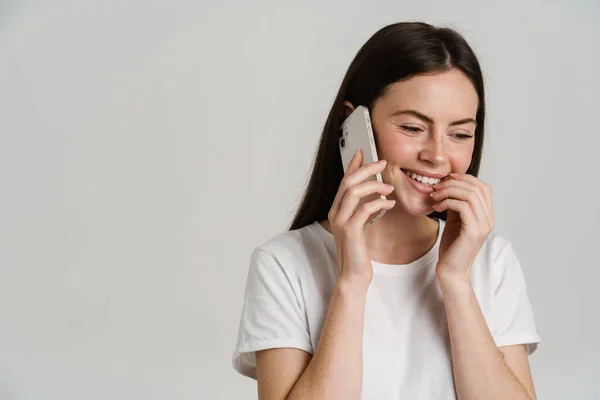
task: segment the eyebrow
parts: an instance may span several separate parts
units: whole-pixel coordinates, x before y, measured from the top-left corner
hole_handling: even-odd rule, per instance
[[[425,115],[415,110],[409,109],[407,110],[399,110],[390,115],[393,117],[400,115],[411,115],[424,121],[430,124],[435,124],[432,118]],[[460,125],[468,123],[475,123],[476,126],[478,122],[472,118],[466,118],[450,123],[449,126],[453,126]]]

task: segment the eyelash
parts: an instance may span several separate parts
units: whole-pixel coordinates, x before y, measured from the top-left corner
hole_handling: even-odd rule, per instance
[[[401,128],[413,133],[421,132],[423,130],[421,129],[416,127],[404,126],[400,126]],[[473,135],[461,134],[456,134],[455,136],[461,140],[466,140],[473,137]]]

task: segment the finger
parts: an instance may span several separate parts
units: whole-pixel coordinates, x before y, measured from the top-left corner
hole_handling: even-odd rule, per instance
[[[378,212],[383,209],[388,210],[394,207],[397,201],[393,200],[381,199],[377,199],[370,202],[364,203],[354,214],[348,221],[346,225],[349,229],[356,232],[361,231],[364,227],[369,217],[374,213]]]
[[[362,166],[363,160],[363,155],[362,150],[358,149],[353,156],[351,160],[345,173],[345,175],[348,175]]]
[[[492,190],[491,186],[486,183],[482,181],[478,178],[470,174],[453,174],[452,178],[457,182],[467,182],[473,184],[477,189],[483,196],[485,206],[489,217],[492,224],[493,224],[493,218],[494,214],[493,207],[493,201]]]
[[[462,223],[464,224],[468,231],[470,231],[477,228],[478,224],[470,206],[467,202],[460,200],[449,198],[443,200],[439,203],[434,206],[434,210],[438,212],[442,212],[448,209],[458,212]]]
[[[385,195],[389,195],[394,189],[394,186],[377,181],[368,181],[355,185],[348,189],[341,203],[341,205],[337,215],[337,219],[338,223],[342,224],[346,221],[351,218],[355,210],[361,199],[373,193],[377,193]]]
[[[336,215],[340,206],[341,201],[345,193],[342,187],[342,183],[344,182],[344,178],[362,166],[362,152],[359,148],[354,154],[343,177],[333,202],[330,210],[330,214]]]
[[[463,187],[455,185],[453,186],[447,186],[437,191],[431,193],[431,196],[435,201],[440,202],[446,199],[454,199],[466,202],[471,209],[473,214],[477,220],[483,223],[487,223],[488,219],[487,214],[482,196],[473,190],[473,186],[469,184],[467,187]]]
[[[482,189],[477,185],[467,181],[463,180],[454,179],[450,179],[439,184],[433,186],[435,191],[431,194],[434,199],[439,201],[441,199],[446,197],[438,193],[443,193],[444,190],[450,188],[460,188],[472,191],[477,194],[484,210],[485,214],[489,216],[491,212],[491,208],[488,203],[487,197],[485,195]]]
[[[363,165],[356,170],[349,173],[342,179],[342,183],[348,187],[359,183],[364,181],[371,176],[383,171],[387,164],[387,160],[381,160],[374,162]]]
[[[338,191],[334,200],[335,212],[338,213],[341,203],[346,191],[351,187],[364,181],[368,178],[383,171],[387,165],[384,159],[380,161],[371,163],[362,166],[356,170],[349,173],[344,176],[340,184]]]
[[[478,178],[470,174],[454,174],[454,172],[451,176],[452,178],[460,181],[469,182],[475,185],[480,188],[484,195],[488,204],[492,205],[492,190],[491,186],[486,183],[482,181]]]

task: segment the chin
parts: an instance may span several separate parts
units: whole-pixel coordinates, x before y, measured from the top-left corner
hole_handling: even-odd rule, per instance
[[[423,202],[422,200],[410,199],[413,201],[406,201],[406,198],[399,201],[397,200],[399,206],[408,213],[412,215],[419,216],[426,216],[434,212],[432,208],[434,202]]]
[[[388,199],[396,200],[397,204],[396,207],[400,207],[409,214],[417,216],[426,216],[434,212],[432,207],[435,203],[428,194],[424,194],[417,191],[413,188],[406,181],[407,178],[403,172],[401,176],[389,177],[396,190],[392,192],[393,197],[388,196]]]

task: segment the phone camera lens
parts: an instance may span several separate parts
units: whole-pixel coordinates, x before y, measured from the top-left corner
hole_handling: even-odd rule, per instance
[[[345,139],[342,139],[340,144],[342,148],[343,147],[345,146]]]

